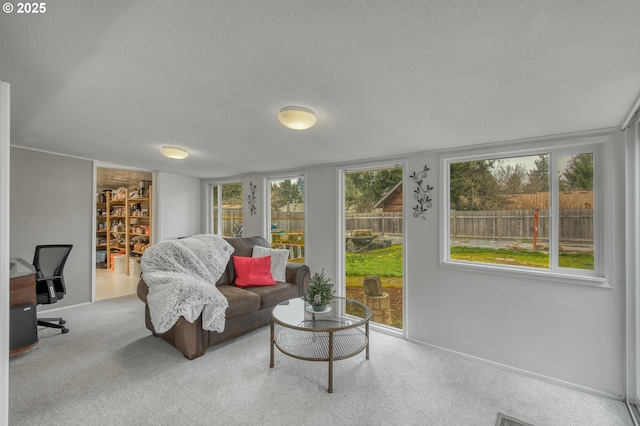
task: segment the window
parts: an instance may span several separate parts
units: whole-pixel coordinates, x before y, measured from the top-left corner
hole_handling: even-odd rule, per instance
[[[234,236],[243,236],[243,230],[242,182],[235,182],[231,183],[211,184],[212,214],[212,233],[218,235],[227,237]]]
[[[289,249],[289,261],[304,263],[305,254],[304,237],[305,222],[304,201],[304,178],[301,174],[291,177],[268,179],[269,187],[270,216],[268,222],[270,226],[271,243],[274,248]]]
[[[343,207],[342,216],[344,243],[342,254],[344,269],[343,281],[345,285],[344,294],[349,298],[361,301],[373,310],[372,322],[398,330],[403,330],[403,285],[404,209],[402,180],[403,176],[403,167],[394,166],[379,166],[363,169],[344,170],[342,180]]]
[[[443,236],[445,246],[443,259],[446,264],[491,267],[512,271],[521,270],[584,276],[603,277],[601,228],[603,220],[597,205],[602,184],[598,177],[598,165],[602,144],[562,147],[544,147],[522,154],[481,154],[471,157],[443,158],[444,180],[447,184],[445,214],[448,219]]]

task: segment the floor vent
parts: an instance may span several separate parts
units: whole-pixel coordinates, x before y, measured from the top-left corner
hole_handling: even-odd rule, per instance
[[[496,422],[496,426],[534,426],[533,424],[527,423],[509,416],[507,416],[501,413],[498,413],[497,421]]]

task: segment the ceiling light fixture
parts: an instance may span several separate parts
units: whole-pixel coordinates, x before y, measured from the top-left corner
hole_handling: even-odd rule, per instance
[[[161,154],[168,158],[175,159],[183,159],[188,158],[189,154],[187,150],[183,148],[175,146],[162,146],[160,149]]]
[[[284,126],[290,129],[299,130],[305,130],[314,126],[317,122],[317,116],[313,110],[299,106],[288,106],[280,109],[278,116],[278,121]]]

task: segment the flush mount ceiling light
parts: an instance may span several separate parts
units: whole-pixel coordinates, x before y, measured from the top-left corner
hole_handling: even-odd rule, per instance
[[[288,106],[280,109],[278,116],[278,121],[284,126],[290,129],[299,130],[305,130],[314,126],[317,121],[317,117],[314,111],[305,107],[295,106]]]
[[[189,155],[188,151],[183,148],[175,146],[162,146],[160,149],[161,154],[168,158],[175,159],[186,159]]]

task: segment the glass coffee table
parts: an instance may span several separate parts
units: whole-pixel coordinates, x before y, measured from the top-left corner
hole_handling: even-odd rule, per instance
[[[274,367],[274,347],[278,348],[282,353],[298,359],[310,361],[328,361],[328,392],[333,393],[333,362],[352,357],[366,349],[366,359],[369,359],[369,322],[371,318],[371,313],[369,308],[361,302],[346,298],[336,297],[327,307],[324,312],[314,312],[311,306],[301,298],[290,299],[277,305],[271,313],[270,369]],[[282,326],[281,330],[275,335],[275,324]]]

